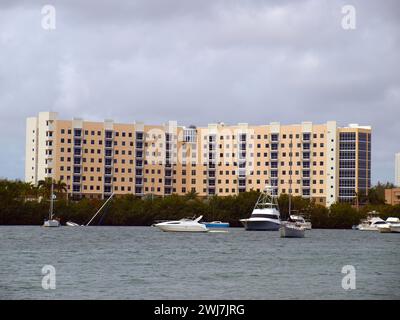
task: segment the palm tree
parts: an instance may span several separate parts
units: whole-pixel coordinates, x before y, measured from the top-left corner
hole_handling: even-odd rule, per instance
[[[67,190],[67,186],[66,183],[65,183],[61,180],[57,180],[59,181],[55,182],[54,189],[58,195],[62,195],[65,191],[66,194]]]
[[[21,182],[19,185],[19,189],[21,197],[25,200],[23,201],[27,201],[27,199],[37,198],[37,189],[32,183],[28,182]]]
[[[52,183],[54,183],[53,179],[49,177],[48,177],[43,180],[38,181],[38,187],[39,195],[43,196],[42,197],[47,199],[50,198],[51,191],[51,187]]]
[[[198,194],[195,190],[191,190],[191,191],[185,194],[185,199],[188,200],[196,200],[198,196]]]

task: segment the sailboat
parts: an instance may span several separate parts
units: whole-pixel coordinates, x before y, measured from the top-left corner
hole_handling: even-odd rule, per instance
[[[89,221],[88,223],[81,225],[78,224],[74,222],[70,221],[67,222],[66,225],[69,226],[73,227],[78,226],[89,226],[90,224],[101,211],[112,198],[114,195],[114,193],[113,192],[110,196],[100,208],[93,216]]]
[[[55,199],[54,190],[54,185],[53,180],[52,178],[51,185],[50,206],[49,213],[49,219],[44,221],[43,227],[60,227],[60,223],[59,219],[54,219],[54,197]]]
[[[291,204],[292,182],[292,146],[293,144],[291,139],[290,148],[291,146],[290,152],[290,156],[289,187],[289,200],[288,213],[288,217],[287,221],[283,221],[281,222],[280,231],[280,237],[283,238],[302,238],[305,236],[305,232],[306,228],[291,218]]]

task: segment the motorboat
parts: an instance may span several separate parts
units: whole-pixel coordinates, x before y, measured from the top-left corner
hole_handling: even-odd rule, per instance
[[[369,220],[369,219],[363,222],[359,225],[358,226],[358,230],[363,231],[379,231],[379,226],[381,226],[386,225],[386,221],[378,217],[379,218],[373,218]]]
[[[280,232],[280,237],[285,238],[304,238],[306,228],[299,223],[290,221],[284,221],[281,223]]]
[[[368,214],[367,219],[361,221],[361,222],[356,228],[357,230],[364,231],[379,231],[379,226],[383,227],[383,225],[386,225],[386,221],[380,218],[378,213],[374,211],[373,211]]]
[[[191,219],[185,218],[180,220],[174,221],[170,221],[158,223],[154,225],[156,227],[163,231],[168,232],[208,232],[209,230],[206,226],[205,224],[199,223],[203,216],[199,216],[199,217],[195,219]]]
[[[299,225],[303,227],[307,230],[311,230],[312,229],[312,225],[310,221],[305,220],[303,216],[299,215],[290,215],[290,220],[295,222]]]
[[[386,223],[389,225],[390,229],[390,232],[396,233],[400,233],[400,219],[397,217],[389,217],[386,219]]]
[[[60,222],[58,218],[54,218],[54,201],[55,197],[54,192],[54,184],[52,179],[51,187],[50,202],[49,217],[48,219],[44,221],[43,227],[60,227]]]
[[[241,219],[240,222],[245,226],[245,230],[254,231],[278,231],[281,223],[280,218],[280,214],[277,201],[277,196],[273,194],[273,190],[271,186],[265,186],[258,199],[252,212],[250,217],[246,219]]]
[[[214,221],[210,222],[201,222],[208,228],[227,228],[231,225],[228,222]]]

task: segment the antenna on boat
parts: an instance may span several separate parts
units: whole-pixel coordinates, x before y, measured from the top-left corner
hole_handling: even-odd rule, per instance
[[[50,193],[51,193],[50,197],[50,201],[49,216],[49,220],[51,220],[53,219],[54,203],[54,192],[53,179],[51,176],[50,180],[51,178],[51,189]]]

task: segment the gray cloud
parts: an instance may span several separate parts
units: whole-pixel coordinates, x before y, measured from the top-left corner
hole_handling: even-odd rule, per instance
[[[57,110],[62,118],[80,117],[101,120],[109,117],[117,121],[142,120],[152,124],[174,119],[183,124],[204,124],[217,121],[229,123],[246,122],[257,124],[279,121],[283,123],[296,123],[306,119],[316,122],[336,120],[343,125],[353,122],[373,126],[373,180],[393,180],[394,153],[400,150],[400,76],[398,62],[400,47],[400,4],[396,1],[224,1],[220,0],[194,1],[183,0],[161,1],[50,1],[57,9],[57,30],[49,32],[41,28],[41,9],[44,1],[6,1],[0,2],[0,106],[2,113],[0,141],[4,153],[0,176],[12,178],[23,178],[25,133],[25,118],[45,110]],[[346,31],[341,28],[341,9],[344,4],[353,4],[357,11],[357,30]]]

